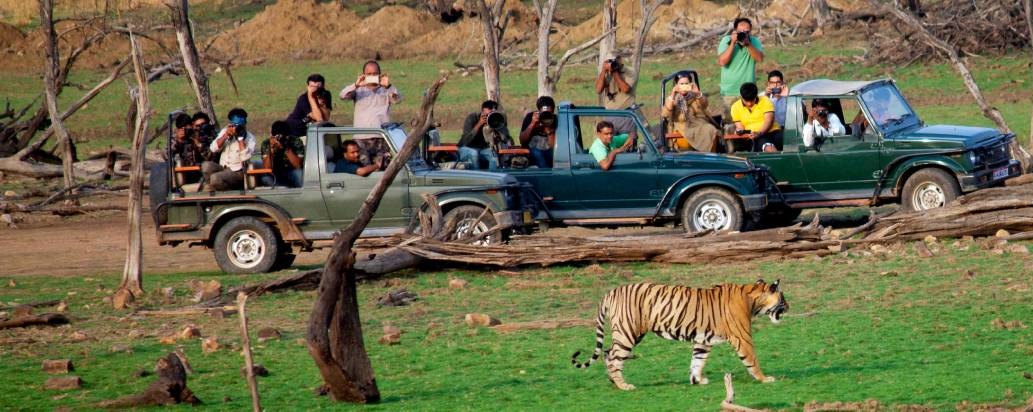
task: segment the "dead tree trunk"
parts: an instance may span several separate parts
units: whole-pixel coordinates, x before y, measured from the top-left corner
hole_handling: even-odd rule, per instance
[[[134,35],[130,33],[129,37],[137,86],[130,94],[136,104],[135,127],[132,134],[131,164],[128,207],[128,227],[127,254],[121,283],[112,301],[114,309],[124,309],[133,299],[142,297],[142,233],[141,229],[142,209],[142,193],[146,147],[144,142],[147,137],[147,131],[150,112],[148,89],[141,52]]]
[[[632,79],[625,79],[632,88],[632,94],[635,94],[637,90],[637,81],[639,77],[642,59],[646,38],[652,25],[656,22],[655,11],[662,5],[668,5],[672,3],[672,0],[653,0],[647,5],[646,0],[640,0],[640,4],[642,11],[642,19],[641,24],[637,33],[634,45],[632,59]]]
[[[832,20],[832,11],[826,0],[810,0],[809,4],[811,8],[815,13],[816,32],[823,33],[825,25]]]
[[[972,95],[985,116],[995,123],[1000,131],[1004,133],[1011,133],[1012,131],[999,111],[988,103],[979,88],[967,66],[965,57],[960,56],[956,47],[935,36],[913,15],[895,5],[881,3],[876,0],[868,0],[875,9],[881,8],[907,26],[912,27],[926,43],[942,52],[952,63],[961,76],[964,83]],[[1030,154],[1014,139],[1010,147],[1012,157],[1020,161],[1024,172],[1030,171],[1031,163]]]
[[[508,12],[503,15],[505,0],[496,0],[490,9],[484,0],[479,0],[481,23],[482,21],[484,43],[482,48],[484,56],[483,65],[487,99],[495,101],[502,107],[499,76],[501,45],[509,16]]]
[[[1027,23],[1030,42],[1029,46],[1032,52],[1033,50],[1033,0],[1023,0],[1024,8]],[[1031,110],[1029,144],[1029,148],[1033,149],[1033,110]]]
[[[189,19],[189,7],[188,0],[167,0],[165,5],[171,9],[173,24],[176,30],[177,40],[182,57],[184,67],[188,75],[200,109],[209,116],[213,125],[217,127],[217,119],[212,100],[207,77],[202,66]]]
[[[553,96],[554,81],[549,76],[549,71],[551,64],[551,60],[549,54],[550,42],[549,37],[555,9],[557,4],[557,0],[546,0],[544,8],[538,0],[534,0],[535,11],[539,19],[537,53],[538,65],[537,78],[538,96]]]
[[[389,164],[384,174],[371,191],[362,205],[354,221],[335,238],[333,249],[325,265],[313,310],[309,320],[306,338],[309,350],[322,376],[333,400],[361,403],[372,403],[380,401],[380,394],[375,381],[374,372],[364,346],[358,309],[356,288],[355,255],[352,249],[356,239],[372,218],[385,191],[417,147],[430,125],[432,109],[440,88],[448,77],[442,77],[429,89],[422,103],[417,120],[418,124],[407,138],[394,161]]]
[[[616,42],[617,36],[615,30],[617,26],[617,0],[604,0],[602,17],[603,19],[603,32],[604,36],[599,45],[598,71],[601,71],[605,61],[611,58],[616,48]]]
[[[72,167],[75,155],[71,137],[61,119],[57,104],[58,84],[60,76],[60,60],[56,32],[53,20],[53,0],[39,0],[41,27],[45,36],[44,43],[45,55],[44,72],[45,102],[51,123],[51,129],[60,139],[59,144],[63,149],[63,165],[64,187],[68,188],[74,186],[74,172]]]

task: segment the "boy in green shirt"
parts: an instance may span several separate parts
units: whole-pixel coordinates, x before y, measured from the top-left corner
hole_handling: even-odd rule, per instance
[[[600,121],[596,126],[596,135],[597,137],[591,146],[589,152],[599,164],[601,169],[605,171],[609,170],[613,165],[616,155],[627,151],[633,143],[633,139],[628,138],[623,145],[615,149],[611,149],[610,145],[614,136],[614,125],[608,121]]]

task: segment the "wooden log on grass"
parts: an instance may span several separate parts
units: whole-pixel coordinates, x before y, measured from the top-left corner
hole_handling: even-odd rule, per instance
[[[0,330],[5,329],[33,326],[56,326],[70,323],[70,320],[63,314],[55,313],[51,314],[33,315],[18,317],[0,322]]]

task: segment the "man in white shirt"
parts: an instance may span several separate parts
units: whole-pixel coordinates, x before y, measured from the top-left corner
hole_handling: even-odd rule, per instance
[[[202,163],[202,172],[208,185],[208,191],[220,191],[243,188],[244,179],[244,168],[254,152],[256,144],[256,137],[246,129],[247,112],[239,108],[233,108],[228,115],[228,124],[211,143],[210,148],[211,153],[219,155],[219,164],[210,161]]]
[[[387,73],[382,73],[379,65],[376,60],[369,60],[363,66],[363,73],[358,76],[356,82],[346,87],[340,92],[339,97],[344,100],[351,100],[355,102],[353,122],[354,127],[373,128],[380,128],[382,124],[390,122],[390,106],[400,103],[402,98],[397,88],[393,85]],[[386,142],[377,134],[361,134],[353,136],[360,149],[360,160],[364,166],[372,164],[374,160],[389,152]]]
[[[824,138],[837,135],[845,135],[846,131],[845,127],[837,115],[829,111],[829,103],[823,99],[816,99],[812,102],[812,106],[808,113],[808,119],[802,131],[802,136],[805,147],[814,147],[816,142],[820,145]]]

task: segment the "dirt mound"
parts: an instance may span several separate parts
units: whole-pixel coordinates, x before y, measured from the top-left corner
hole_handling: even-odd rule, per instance
[[[20,43],[24,40],[25,34],[16,27],[0,22],[0,51],[1,51]]]
[[[428,13],[403,6],[389,6],[383,8],[360,22],[350,31],[336,35],[330,44],[334,54],[349,56],[373,57],[378,52],[385,57],[401,57],[408,54],[401,50],[396,50],[398,46],[426,33],[440,30],[444,25],[440,20]]]
[[[76,67],[99,68],[112,67],[129,56],[129,44],[127,36],[112,33],[93,43],[77,60]],[[9,52],[17,56],[4,68],[24,68],[38,70],[44,57],[44,35],[40,28],[28,33],[19,41],[9,46]],[[69,53],[82,45],[84,40],[95,36],[101,31],[101,27],[88,24],[82,26],[79,22],[61,21],[56,24],[59,52],[62,60],[68,57]],[[139,38],[146,60],[151,61],[163,57],[164,53],[151,40]],[[163,43],[165,47],[175,50],[176,46],[174,35],[170,33],[164,36],[152,35],[152,37]],[[0,45],[0,51],[5,48]]]
[[[316,58],[331,53],[328,43],[339,34],[348,32],[362,20],[339,2],[321,3],[316,0],[281,0],[267,8],[247,22],[219,37],[214,44],[215,48],[226,54],[245,59],[256,59],[281,56],[295,58]]]
[[[436,57],[455,56],[462,56],[472,54],[480,55],[483,38],[483,28],[478,16],[472,17],[468,16],[456,23],[440,26],[440,28],[417,37],[397,48],[399,54],[410,56],[432,56]],[[536,35],[537,25],[534,11],[521,2],[508,1],[505,6],[505,10],[511,13],[504,37],[507,44],[519,43],[529,40],[533,43]]]

